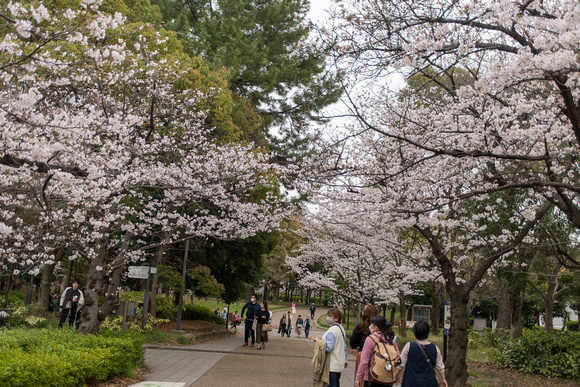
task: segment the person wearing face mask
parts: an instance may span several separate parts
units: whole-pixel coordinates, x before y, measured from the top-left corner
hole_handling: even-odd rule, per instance
[[[244,305],[241,312],[242,320],[247,309],[245,324],[245,332],[244,347],[248,345],[248,339],[251,334],[251,346],[254,347],[255,343],[255,327],[253,326],[256,319],[257,314],[260,309],[260,304],[257,303],[257,298],[256,294],[252,294],[251,300]]]
[[[347,368],[347,349],[344,329],[341,325],[342,317],[342,312],[338,309],[335,308],[328,311],[326,320],[330,327],[321,338],[322,340],[326,341],[326,353],[330,356],[329,373],[329,382],[328,387],[339,387],[341,374],[344,368]],[[313,337],[314,342],[321,340],[317,337]]]
[[[386,320],[382,315],[375,315],[370,318],[370,323],[369,327],[370,335],[365,339],[361,355],[360,363],[357,371],[355,375],[355,386],[363,385],[366,387],[393,386],[394,383],[389,384],[381,383],[379,384],[372,381],[369,370],[372,368],[374,359],[374,353],[379,343],[383,343],[394,346],[398,358],[400,358],[399,349],[395,340],[395,335],[392,329],[392,324]],[[379,349],[381,348],[379,344]]]

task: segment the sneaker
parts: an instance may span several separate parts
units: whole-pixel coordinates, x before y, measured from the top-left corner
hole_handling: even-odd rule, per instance
[[[253,343],[252,342],[251,347],[254,347],[256,345]]]
[[[248,343],[244,343],[243,345],[244,347],[248,346]]]

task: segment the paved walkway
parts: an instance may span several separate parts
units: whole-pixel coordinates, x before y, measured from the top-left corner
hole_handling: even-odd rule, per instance
[[[238,336],[196,345],[180,347],[150,347],[146,348],[145,363],[153,372],[147,375],[147,381],[136,384],[132,387],[208,387],[226,385],[250,384],[279,386],[283,385],[304,386],[311,386],[311,361],[313,353],[314,343],[311,339],[314,335],[319,337],[325,332],[314,327],[310,332],[309,339],[302,338],[298,339],[293,329],[291,338],[281,338],[277,333],[278,323],[284,311],[274,311],[272,320],[274,329],[269,335],[265,350],[258,350],[254,347],[243,347],[243,336]],[[342,373],[341,386],[354,386],[354,359],[349,357],[349,367]],[[300,314],[304,317],[307,312],[307,308],[299,308],[294,319]],[[243,333],[244,325],[238,328]],[[317,310],[317,316],[324,312]]]

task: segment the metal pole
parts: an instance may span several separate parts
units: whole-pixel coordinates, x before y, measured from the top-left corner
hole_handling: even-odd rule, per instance
[[[181,286],[182,284],[181,295],[179,301],[178,307],[178,311],[176,329],[177,330],[179,331],[181,327],[181,323],[183,306],[183,299],[185,287],[185,280],[187,263],[188,255],[189,243],[189,239],[186,240],[183,265],[182,276],[182,281]]]
[[[122,302],[123,306],[123,312],[122,329],[122,333],[125,334],[126,332],[126,324],[128,308],[129,301],[124,301]]]
[[[27,306],[31,304],[32,303],[33,293],[33,278],[34,278],[31,274],[30,279],[30,285],[29,289],[27,293],[25,304]]]
[[[447,356],[448,342],[448,337],[445,333],[443,339],[443,361],[445,364]]]
[[[143,330],[145,329],[147,321],[148,310],[149,298],[150,276],[151,272],[151,267],[148,268],[148,273],[146,287],[144,298],[143,312],[141,328]]]

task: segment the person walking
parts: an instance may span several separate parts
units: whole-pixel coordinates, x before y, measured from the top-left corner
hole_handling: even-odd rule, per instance
[[[257,303],[257,298],[256,294],[252,294],[251,300],[244,305],[241,312],[242,320],[247,309],[245,324],[244,347],[248,345],[249,338],[251,335],[251,346],[254,347],[255,343],[255,331],[256,327],[254,325],[256,313],[260,310],[260,304]]]
[[[351,336],[350,341],[350,345],[352,349],[358,349],[355,365],[355,375],[357,374],[361,358],[361,352],[365,343],[366,338],[370,335],[370,330],[371,318],[379,314],[379,313],[375,306],[371,305],[367,305],[364,309],[362,315],[362,320],[355,327]],[[363,382],[361,379],[361,386]]]
[[[228,315],[228,311],[227,307],[224,307],[223,311],[221,313],[220,317],[227,321]]]
[[[378,381],[372,379],[369,371],[373,365],[374,355],[377,344],[380,349],[386,352],[386,345],[390,345],[394,347],[396,354],[396,358],[400,358],[399,354],[399,350],[395,340],[395,335],[392,329],[392,324],[382,316],[378,314],[372,317],[369,322],[369,329],[370,333],[366,338],[363,344],[359,367],[355,376],[355,386],[373,387],[388,386],[393,386],[395,383],[390,383]],[[387,362],[387,367],[391,366],[396,373],[396,367]],[[381,347],[378,343],[384,343],[385,346]]]
[[[240,318],[238,314],[238,313],[237,309],[233,315],[232,314],[232,319],[233,329],[236,329],[237,325],[240,324]]]
[[[304,322],[304,329],[305,337],[308,338],[309,333],[311,325],[311,324],[309,316],[306,316]]]
[[[296,330],[298,337],[299,339],[301,334],[302,328],[304,323],[302,317],[301,319],[301,315],[298,315],[298,317],[296,321]]]
[[[269,323],[270,319],[270,313],[268,310],[268,305],[267,301],[263,301],[260,305],[260,309],[256,314],[257,326],[256,339],[258,343],[258,350],[265,349],[265,345],[268,341],[268,332],[264,331],[263,328],[264,324]]]
[[[62,294],[60,300],[60,320],[58,328],[61,328],[68,317],[70,327],[80,318],[80,311],[84,304],[84,297],[83,293],[79,288],[79,280],[75,279],[72,283],[71,287],[67,287]]]
[[[310,318],[312,319],[316,318],[314,317],[316,309],[316,308],[314,304],[315,303],[312,303],[309,309],[310,311]]]
[[[330,357],[329,372],[329,383],[328,387],[339,387],[341,374],[344,368],[347,368],[347,349],[346,345],[345,332],[342,326],[340,325],[342,321],[342,314],[339,309],[333,308],[327,312],[327,316],[326,320],[330,327],[324,334],[321,339],[326,341],[326,351]],[[319,338],[315,336],[312,341],[317,342]]]
[[[295,315],[296,313],[296,305],[293,301],[291,305],[292,314]]]
[[[286,320],[287,326],[286,324],[287,330],[287,337],[289,337],[291,336],[292,326],[292,322],[291,313],[289,310],[287,316],[287,322]]]
[[[417,341],[407,343],[401,353],[401,362],[400,369],[404,369],[401,387],[423,386],[426,387],[437,387],[436,371],[440,374],[441,384],[444,387],[448,386],[445,376],[445,368],[439,348],[434,344],[428,341],[430,329],[429,325],[425,320],[420,320],[414,324],[412,329]]]
[[[286,314],[283,314],[281,319],[280,320],[278,333],[280,334],[281,332],[281,337],[285,337],[284,336],[286,333]]]

